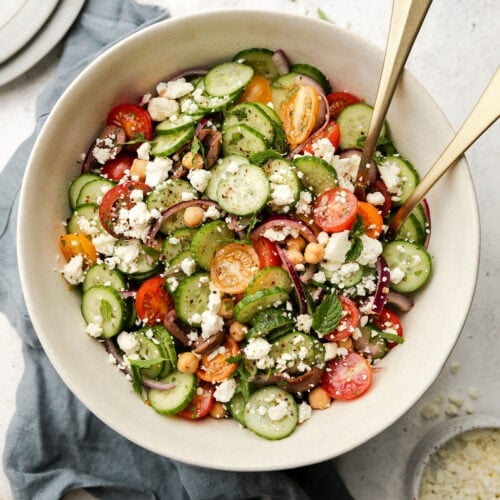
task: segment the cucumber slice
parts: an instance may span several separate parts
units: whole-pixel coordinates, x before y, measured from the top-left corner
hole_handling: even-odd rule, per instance
[[[216,97],[224,97],[235,93],[244,88],[252,78],[254,74],[254,69],[250,66],[235,62],[229,62],[218,65],[213,68],[204,77],[205,89],[208,95]]]
[[[116,268],[123,273],[134,279],[144,279],[153,275],[157,272],[160,264],[159,258],[160,254],[157,250],[144,244],[138,240],[132,239],[130,240],[117,240],[113,250],[113,257],[116,262]],[[129,255],[134,255],[134,258],[129,258]],[[124,254],[127,257],[123,258]]]
[[[197,385],[196,376],[193,374],[180,372],[176,370],[160,380],[162,383],[174,384],[173,388],[169,390],[149,389],[147,393],[147,398],[154,410],[163,415],[172,415],[178,413],[188,406],[196,392]]]
[[[168,292],[173,295],[179,284],[182,281],[188,276],[182,269],[182,262],[186,259],[192,259],[190,248],[180,253],[169,261],[166,266],[165,279],[165,285]]]
[[[327,95],[332,91],[330,83],[326,76],[317,68],[311,65],[303,63],[298,63],[290,66],[290,72],[292,72],[304,75],[312,79],[318,83],[322,88]]]
[[[163,243],[161,253],[163,260],[167,263],[182,252],[190,249],[191,241],[197,230],[198,229],[186,227],[174,230],[171,236],[166,238]]]
[[[273,287],[265,290],[261,290],[245,297],[234,307],[234,318],[243,323],[248,323],[260,311],[273,307],[277,307],[289,300],[289,295],[286,291],[279,287]]]
[[[146,205],[149,211],[156,209],[162,212],[171,206],[180,202],[187,198],[197,198],[198,196],[196,191],[189,182],[181,179],[170,179],[156,187],[148,196],[146,200]],[[168,234],[179,228],[185,227],[184,220],[184,210],[181,210],[164,220],[159,230],[164,234]]]
[[[295,322],[292,316],[283,309],[277,308],[270,308],[259,312],[254,316],[250,322],[251,327],[246,334],[247,339],[258,336],[264,336],[284,327],[293,327]]]
[[[190,129],[192,125],[200,120],[204,115],[200,113],[194,114],[181,113],[174,119],[167,118],[158,124],[155,129],[156,134],[169,134],[183,130]]]
[[[175,308],[180,319],[186,323],[198,327],[201,323],[201,314],[207,310],[210,292],[209,285],[209,277],[208,273],[197,273],[184,279],[179,285],[174,294],[174,298]]]
[[[139,344],[139,347],[137,353],[141,360],[145,360],[163,358],[163,351],[158,343],[157,345],[150,337],[149,339],[146,335],[147,330],[143,330],[135,333],[135,337]],[[142,368],[141,372],[144,376],[155,379],[161,374],[164,368],[164,363],[163,361],[155,363],[147,368]]]
[[[88,204],[96,203],[98,204],[106,192],[115,186],[114,183],[101,177],[87,183],[82,187],[76,200],[76,207]]]
[[[232,214],[242,216],[250,215],[259,211],[265,206],[269,196],[270,189],[269,182],[265,174],[261,168],[250,164],[245,165],[240,165],[236,172],[228,175],[220,181],[217,190],[217,200],[220,206],[226,211]]]
[[[237,169],[238,165],[248,164],[249,162],[248,158],[238,155],[230,155],[224,157],[218,161],[216,165],[210,170],[211,174],[207,187],[204,194],[210,199],[217,202],[217,191],[218,185],[221,179],[230,173],[231,169]]]
[[[286,154],[289,150],[289,145],[285,133],[283,129],[281,120],[276,112],[269,106],[265,104],[256,102],[255,101],[254,105],[258,106],[268,117],[272,121],[274,128],[274,138],[272,144],[274,150],[281,154]]]
[[[227,404],[229,411],[231,415],[236,421],[245,426],[244,413],[245,406],[246,402],[244,397],[242,393],[239,392],[234,394],[234,395],[231,399]]]
[[[248,296],[258,291],[273,287],[280,287],[288,293],[291,293],[293,286],[290,276],[283,268],[276,266],[272,266],[260,270],[251,280],[245,292],[245,296]]]
[[[295,375],[309,371],[314,367],[323,368],[325,364],[325,349],[322,343],[318,339],[300,332],[296,331],[280,337],[273,343],[270,351],[269,356],[274,359],[277,371]]]
[[[365,273],[364,267],[358,264],[342,269],[342,267],[338,270],[332,271],[320,264],[319,270],[323,272],[328,280],[338,289],[346,289],[354,286],[360,283]]]
[[[245,64],[253,68],[256,73],[261,75],[270,80],[275,80],[280,75],[279,71],[274,62],[273,57],[274,51],[266,48],[249,48],[251,49],[246,49],[239,52],[233,57],[233,61]]]
[[[426,212],[422,204],[419,204],[413,211],[412,213],[417,219],[420,224],[420,225],[424,232],[426,234],[429,229],[429,220],[428,220]]]
[[[407,293],[415,291],[423,286],[428,280],[432,271],[432,261],[430,255],[422,246],[407,241],[395,240],[385,246],[382,254],[385,259],[390,270],[399,269],[403,274],[403,278],[397,283],[391,281],[390,288],[397,292],[403,293]]]
[[[135,329],[137,327],[136,323],[137,317],[137,313],[135,305],[135,301],[134,297],[128,297],[125,300],[126,316],[124,321],[123,330],[128,331]]]
[[[399,192],[397,197],[392,196],[393,204],[396,207],[402,205],[408,198],[415,189],[420,180],[420,176],[410,162],[399,156],[388,156],[382,160],[378,166],[380,174],[386,185],[390,186],[391,184],[386,177],[388,174],[391,180],[395,175],[399,180]]]
[[[141,328],[135,334],[142,337],[137,339],[144,344],[144,351],[139,350],[139,354],[142,359],[148,359],[163,358],[160,371],[156,365],[143,369],[142,373],[151,378],[164,377],[176,369],[177,355],[173,338],[164,326],[158,325]],[[159,371],[155,374],[144,371],[151,369]],[[144,339],[148,340],[153,346],[149,345]]]
[[[241,103],[229,109],[225,116],[223,124],[223,131],[234,125],[244,124],[260,133],[270,145],[273,141],[274,137],[274,128],[273,123],[266,113],[262,111],[259,107],[252,103]]]
[[[105,230],[100,221],[99,212],[99,206],[94,203],[91,204],[81,205],[73,212],[68,222],[67,227],[68,233],[82,233],[88,236],[93,237],[101,235],[109,235],[109,233]]]
[[[83,317],[87,324],[93,324],[99,326],[102,330],[101,336],[107,338],[113,337],[121,331],[126,317],[126,307],[124,302],[117,290],[109,286],[94,286],[83,293],[81,308]]]
[[[365,103],[360,102],[349,106],[344,109],[337,118],[337,122],[340,128],[341,138],[339,145],[340,149],[356,148],[360,148],[359,140],[366,137],[373,112],[373,107]],[[387,137],[388,133],[388,126],[384,120],[379,137]]]
[[[359,328],[361,336],[355,339],[354,342],[356,348],[366,356],[372,359],[382,359],[389,351],[386,340],[381,336],[382,332],[374,325],[368,322],[365,326],[360,326]]]
[[[273,82],[271,86],[272,100],[274,110],[279,114],[281,105],[287,94],[288,90],[292,87],[297,84],[297,79],[298,73],[290,72],[286,74],[279,77]]]
[[[273,212],[282,213],[286,213],[296,204],[300,197],[301,186],[299,179],[291,162],[283,159],[274,159],[264,163],[263,170],[270,183],[270,198],[268,205]]]
[[[298,408],[296,403],[291,394],[281,388],[274,386],[269,386],[256,390],[250,397],[245,406],[244,413],[244,420],[247,427],[256,434],[267,439],[276,440],[284,438],[290,435],[296,427],[298,422]]]
[[[122,273],[117,269],[112,269],[104,263],[94,265],[87,270],[84,281],[82,285],[82,291],[85,292],[91,287],[99,285],[110,286],[118,291],[126,290],[126,281]]]
[[[279,125],[281,128],[281,120],[275,110],[268,105],[260,102],[254,102],[253,104],[259,108],[262,112],[266,114],[269,119],[274,123]]]
[[[338,183],[335,169],[324,160],[320,158],[312,156],[302,156],[294,159],[293,163],[302,176],[299,175],[300,180],[305,187],[311,189],[316,196],[320,194],[327,189],[336,187]]]
[[[422,245],[425,240],[425,232],[416,216],[412,213],[406,220],[398,231],[395,236],[397,240],[403,240],[408,241]]]
[[[251,155],[268,149],[269,144],[265,137],[256,130],[245,124],[238,124],[227,128],[223,131],[222,144],[223,156],[232,155],[239,155],[248,157]]]
[[[209,270],[214,256],[217,251],[224,246],[235,239],[235,233],[229,229],[224,221],[216,220],[203,225],[194,235],[190,247],[192,257],[199,266],[205,270]]]
[[[211,113],[224,110],[234,102],[242,93],[243,89],[240,89],[233,94],[217,97],[208,95],[206,91],[204,79],[201,79],[196,85],[192,97],[194,103],[198,108],[200,112]]]
[[[189,142],[193,137],[195,130],[193,123],[191,123],[185,128],[177,129],[168,134],[162,134],[158,135],[154,138],[151,150],[151,154],[154,156],[166,157],[174,153]]]
[[[74,210],[77,206],[76,202],[81,189],[86,184],[92,181],[102,179],[102,177],[96,174],[88,173],[84,173],[79,176],[72,181],[68,189],[68,196],[71,209]]]

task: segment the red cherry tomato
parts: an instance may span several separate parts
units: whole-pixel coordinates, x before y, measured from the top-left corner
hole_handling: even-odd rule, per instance
[[[129,103],[122,103],[112,108],[107,117],[106,122],[109,125],[113,124],[122,127],[126,134],[128,140],[131,140],[143,138],[146,140],[151,140],[153,128],[151,118],[148,112],[138,105]]]
[[[323,337],[324,338],[329,341],[339,341],[345,339],[350,336],[357,327],[359,323],[359,312],[357,307],[353,300],[340,294],[338,297],[341,303],[343,312],[341,321],[340,322],[336,329]]]
[[[314,151],[312,145],[317,141],[325,138],[329,140],[332,145],[336,148],[339,146],[340,140],[340,127],[335,121],[331,121],[324,129],[312,135],[307,144],[304,148],[304,152],[314,155]]]
[[[199,386],[195,395],[189,404],[185,409],[178,413],[178,416],[190,420],[203,418],[209,413],[213,406],[215,401],[213,396],[214,390],[214,386],[211,384],[206,384],[204,383]]]
[[[364,357],[351,351],[347,356],[334,358],[328,361],[321,381],[321,385],[326,392],[334,399],[341,400],[350,400],[358,397],[365,393],[371,385],[372,379],[372,368]]]
[[[165,289],[164,278],[157,276],[144,281],[139,288],[136,295],[136,306],[137,316],[146,324],[151,326],[159,324],[163,324],[169,311],[174,307],[173,300]]]
[[[111,180],[118,181],[123,178],[127,170],[129,170],[134,160],[134,156],[130,154],[126,153],[122,153],[118,155],[117,154],[116,158],[109,160],[104,164],[101,170],[101,174],[105,176]]]
[[[383,332],[396,334],[401,337],[403,337],[403,327],[397,315],[391,310],[385,307],[380,314],[372,317],[371,320],[373,324]],[[392,348],[399,344],[394,342],[389,342],[387,347]]]
[[[129,181],[122,184],[120,184],[109,190],[103,197],[99,207],[99,216],[102,226],[112,235],[117,238],[121,236],[115,232],[114,228],[118,219],[118,216],[120,208],[130,209],[134,205],[134,201],[131,198],[131,194],[134,190],[139,189],[145,194],[149,193],[152,188],[143,182],[137,181]]]
[[[259,258],[260,266],[261,269],[268,267],[277,266],[281,266],[281,260],[279,256],[278,252],[276,248],[276,244],[264,237],[259,237],[253,244],[255,250]]]
[[[347,92],[334,92],[326,96],[329,106],[331,119],[336,119],[341,112],[348,106],[360,102],[360,99],[356,96]]]
[[[358,201],[355,195],[350,191],[344,188],[332,188],[325,191],[319,195],[314,204],[313,211],[313,217],[314,221],[322,230],[330,233],[343,231],[351,228],[355,221],[357,212]]]

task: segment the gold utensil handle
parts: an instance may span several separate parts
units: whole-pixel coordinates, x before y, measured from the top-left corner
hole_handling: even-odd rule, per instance
[[[385,56],[373,112],[361,158],[356,183],[356,193],[359,197],[364,198],[369,165],[372,159],[384,120],[398,81],[412,47],[432,0],[394,0],[388,39]]]
[[[413,210],[422,200],[428,192],[447,170],[456,163],[459,158],[500,116],[500,69],[499,67],[477,103],[455,136],[418,185],[414,191],[394,216],[389,226],[389,232],[395,234]]]

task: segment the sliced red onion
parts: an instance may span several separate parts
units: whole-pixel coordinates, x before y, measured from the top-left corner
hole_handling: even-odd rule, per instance
[[[290,261],[286,255],[285,251],[278,245],[276,245],[277,250],[280,257],[286,268],[291,279],[295,290],[299,305],[299,310],[301,314],[306,314],[308,310],[307,300],[304,288],[298,274],[293,265]]]
[[[290,64],[288,58],[283,50],[279,49],[272,54],[272,59],[277,68],[280,75],[283,75],[290,72]]]
[[[110,151],[113,150],[113,157],[115,157],[121,150],[126,140],[126,135],[124,130],[120,127],[116,125],[106,125],[99,135],[92,144],[85,157],[82,167],[82,173],[85,173],[94,168],[100,167],[100,165],[97,161],[94,155],[94,150],[97,144],[104,141],[109,138],[114,142],[113,146],[109,147]]]
[[[137,293],[135,290],[123,290],[119,292],[121,297],[124,299],[133,298],[135,298]]]
[[[269,229],[281,229],[287,227],[287,228],[296,229],[308,242],[317,243],[317,237],[313,230],[303,221],[286,215],[274,215],[269,217],[261,224],[253,230],[250,236],[253,241],[264,235],[265,231]]]
[[[386,303],[387,299],[387,295],[389,292],[390,274],[390,270],[385,260],[382,256],[379,256],[377,260],[376,266],[378,278],[376,289],[373,301],[372,308],[373,313],[377,314],[381,313]]]
[[[305,75],[299,74],[298,74],[295,80],[297,84],[302,85],[306,85],[311,87],[315,89],[318,93],[319,94],[324,94],[324,90],[318,82],[312,78]],[[327,108],[329,107],[327,104]]]
[[[162,224],[166,219],[180,210],[182,210],[191,206],[198,206],[203,208],[207,208],[211,206],[216,208],[221,211],[222,211],[221,207],[217,203],[213,201],[201,199],[192,200],[180,202],[171,206],[161,213],[161,217],[156,220],[154,225],[151,227],[147,236],[146,243],[149,246],[153,245],[156,236]]]
[[[320,101],[320,105],[318,114],[317,121],[315,128],[315,134],[318,134],[324,130],[330,122],[330,113],[327,99],[324,93],[319,94]]]
[[[387,302],[385,303],[392,305],[398,309],[403,312],[407,312],[413,308],[414,302],[411,297],[395,292],[391,291],[387,295]]]
[[[177,80],[181,78],[194,77],[206,75],[208,73],[208,69],[199,67],[200,68],[189,68],[180,70],[166,78],[165,81],[170,81]]]
[[[170,390],[176,387],[176,384],[171,383],[167,383],[145,377],[143,377],[142,380],[142,385],[145,387],[153,389],[162,390]]]
[[[422,204],[427,220],[427,225],[424,229],[426,235],[423,245],[427,250],[430,241],[431,233],[431,218],[430,207],[426,198],[422,200]]]

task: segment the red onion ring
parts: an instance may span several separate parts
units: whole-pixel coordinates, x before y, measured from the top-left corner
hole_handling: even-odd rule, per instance
[[[201,118],[201,119],[197,125],[195,131],[195,137],[198,137],[202,129],[203,130],[204,129],[206,125],[210,120],[209,118],[205,116],[206,117]]]
[[[290,72],[290,64],[288,58],[283,50],[279,49],[274,52],[272,56],[272,60],[276,66],[280,75],[283,75]]]
[[[295,80],[297,84],[302,85],[306,85],[311,87],[315,89],[318,93],[319,95],[324,94],[324,90],[318,82],[312,78],[302,74],[298,74]],[[329,107],[328,104],[327,107]]]
[[[265,231],[269,229],[280,229],[286,227],[298,230],[298,231],[309,243],[317,243],[316,233],[303,221],[286,215],[274,215],[269,217],[251,232],[250,239],[255,240],[262,236]]]
[[[377,314],[381,313],[387,301],[387,296],[389,292],[390,274],[390,270],[385,260],[382,256],[379,256],[377,260],[376,266],[378,278],[376,289],[373,301],[372,308],[373,313]]]
[[[169,217],[180,210],[187,208],[191,206],[199,206],[203,208],[207,208],[212,206],[222,211],[221,207],[217,203],[213,201],[201,199],[192,200],[180,202],[171,206],[162,212],[161,217],[156,220],[154,225],[150,229],[146,239],[146,243],[148,246],[152,246],[154,242],[156,236],[163,222]]]
[[[285,251],[278,245],[276,247],[279,255],[282,261],[285,265],[292,281],[295,290],[299,305],[299,310],[301,314],[306,314],[308,310],[307,300],[304,288],[299,276],[294,267],[286,255]]]
[[[189,68],[180,70],[174,73],[164,80],[169,81],[177,80],[181,78],[201,76],[208,74],[208,69],[199,67],[200,68]]]
[[[153,389],[162,390],[170,390],[176,387],[176,384],[171,383],[167,383],[145,377],[143,377],[142,384],[145,387]]]

